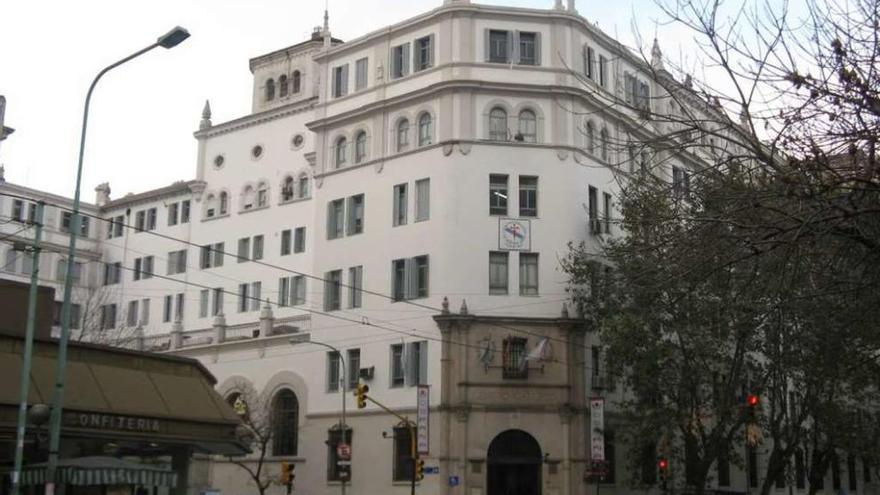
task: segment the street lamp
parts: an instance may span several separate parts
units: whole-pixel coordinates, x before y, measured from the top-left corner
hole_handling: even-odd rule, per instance
[[[292,336],[289,340],[290,345],[297,345],[310,343],[328,348],[334,352],[339,358],[342,370],[341,380],[342,384],[342,400],[341,421],[340,426],[342,434],[342,443],[347,444],[346,437],[346,401],[348,376],[346,374],[345,362],[341,352],[336,348],[331,345],[321,342],[311,340],[311,333],[299,333]],[[341,480],[341,493],[344,495],[345,491],[346,480]]]
[[[90,102],[94,90],[101,77],[109,71],[160,46],[167,49],[172,48],[191,36],[185,28],[178,26],[158,38],[156,42],[106,67],[97,74],[89,87],[85,101],[82,124],[78,164],[72,212],[66,271],[61,319],[61,332],[58,345],[58,358],[55,387],[52,403],[50,423],[50,444],[45,495],[54,495],[56,469],[59,455],[60,431],[66,371],[67,347],[70,329],[72,279],[74,274],[76,241],[80,231],[80,218],[79,214],[81,182],[85,142]],[[17,486],[13,494],[17,495],[18,491]]]

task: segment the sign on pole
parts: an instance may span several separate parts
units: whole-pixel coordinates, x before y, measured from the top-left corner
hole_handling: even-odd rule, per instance
[[[428,385],[419,385],[417,389],[417,454],[429,454],[429,393],[430,389]]]
[[[591,429],[590,427],[591,461],[605,461],[604,436],[604,398],[598,397],[594,397],[590,399],[590,411],[591,415],[590,420]]]
[[[337,446],[337,455],[340,460],[346,461],[351,459],[351,445],[346,443],[339,443]]]

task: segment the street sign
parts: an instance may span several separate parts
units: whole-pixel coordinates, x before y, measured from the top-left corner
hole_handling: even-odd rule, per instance
[[[426,474],[439,474],[439,466],[425,466],[423,472]]]
[[[604,436],[604,398],[598,397],[594,397],[590,399],[590,423],[591,427],[590,431],[591,457],[592,461],[605,461]]]
[[[346,443],[339,443],[337,446],[337,455],[339,459],[344,460],[351,460],[351,445]]]
[[[428,385],[419,385],[417,391],[417,454],[425,455],[429,453],[429,395],[430,389]]]
[[[459,486],[460,482],[459,476],[455,475],[450,475],[448,479],[448,485],[451,487]]]

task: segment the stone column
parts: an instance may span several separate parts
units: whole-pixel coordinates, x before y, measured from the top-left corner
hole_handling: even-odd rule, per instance
[[[214,333],[214,344],[218,344],[223,343],[226,339],[226,324],[225,317],[222,312],[214,317],[212,328]]]
[[[178,349],[182,347],[183,339],[183,329],[181,321],[179,319],[174,322],[170,335],[170,349],[173,350]]]
[[[263,307],[260,314],[260,333],[261,337],[268,337],[272,335],[273,328],[274,324],[274,317],[270,306],[269,305],[268,301]]]

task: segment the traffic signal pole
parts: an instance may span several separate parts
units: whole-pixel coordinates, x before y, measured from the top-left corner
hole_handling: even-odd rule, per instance
[[[416,431],[415,424],[406,417],[395,412],[366,394],[363,394],[363,398],[373,403],[388,413],[399,419],[406,424],[410,431],[412,468],[411,483],[411,495],[415,495],[415,490],[417,478],[417,470],[419,463],[419,461],[416,450]]]

